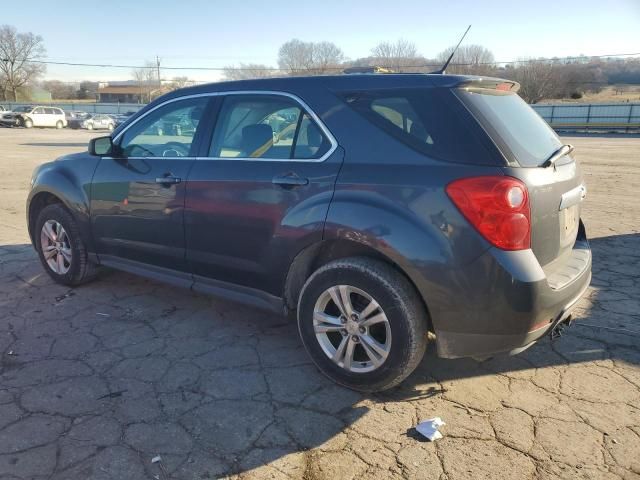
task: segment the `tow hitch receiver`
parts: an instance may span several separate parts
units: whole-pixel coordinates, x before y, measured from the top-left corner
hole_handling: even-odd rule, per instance
[[[574,321],[571,315],[565,319],[557,323],[552,329],[550,333],[551,340],[559,339],[563,334],[565,329],[573,325]]]

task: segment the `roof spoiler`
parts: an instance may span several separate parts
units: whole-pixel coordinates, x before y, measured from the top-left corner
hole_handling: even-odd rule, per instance
[[[474,78],[469,78],[462,81],[457,85],[458,88],[477,89],[481,89],[496,90],[510,92],[518,92],[520,88],[520,83],[510,80],[488,77],[476,77]]]

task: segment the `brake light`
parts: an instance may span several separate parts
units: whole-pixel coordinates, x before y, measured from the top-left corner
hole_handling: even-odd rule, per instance
[[[481,176],[456,180],[447,185],[446,192],[456,206],[465,217],[479,232],[485,239],[495,246],[504,250],[521,250],[530,248],[530,208],[527,188],[520,180],[506,176]]]
[[[504,82],[496,85],[496,90],[506,91],[510,91],[514,85],[513,83],[508,82]]]

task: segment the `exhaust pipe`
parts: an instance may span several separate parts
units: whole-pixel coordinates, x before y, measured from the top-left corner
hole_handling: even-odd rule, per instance
[[[569,316],[557,322],[555,326],[550,330],[550,336],[551,340],[559,339],[563,334],[566,328],[571,327],[574,322],[573,318],[570,314]]]

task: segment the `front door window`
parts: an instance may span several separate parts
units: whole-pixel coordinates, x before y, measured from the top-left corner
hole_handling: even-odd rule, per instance
[[[122,136],[120,147],[121,154],[127,158],[138,157],[176,157],[195,156],[193,149],[193,141],[207,102],[207,98],[195,98],[172,102],[165,105],[152,112],[131,126]]]

